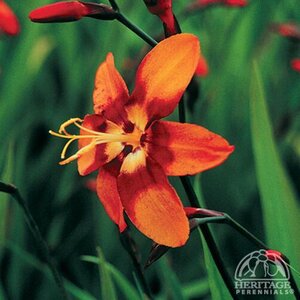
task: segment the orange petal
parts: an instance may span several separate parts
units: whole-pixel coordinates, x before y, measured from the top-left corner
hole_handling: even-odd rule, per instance
[[[130,105],[128,108],[130,120],[135,123],[134,117],[132,118],[131,113],[132,107],[138,106],[147,112],[147,121],[151,121],[155,119],[159,119],[168,115],[173,111],[178,103],[191,79],[195,71],[199,58],[200,49],[198,38],[191,34],[178,34],[162,41],[147,54],[141,63],[137,71],[135,87],[130,101]],[[144,129],[147,124],[141,124],[145,127],[139,129]]]
[[[119,160],[116,159],[111,162],[100,169],[97,179],[97,192],[98,196],[106,211],[108,215],[119,227],[120,232],[124,231],[127,225],[124,219],[123,212],[123,208],[117,188],[117,177],[119,174],[121,163]]]
[[[16,35],[19,33],[20,29],[19,23],[17,18],[10,8],[9,7],[4,1],[0,1],[0,33],[3,32],[8,35]]]
[[[188,238],[189,234],[189,227],[188,220],[186,216],[181,202],[176,192],[169,183],[161,167],[149,157],[146,157],[144,151],[140,149],[126,156],[121,168],[120,174],[117,181],[120,197],[126,213],[134,225],[144,234],[155,241],[157,243],[171,247],[178,247],[184,245]]]
[[[146,139],[146,145],[148,154],[162,166],[167,175],[172,176],[179,176],[198,173],[217,166],[221,164],[229,155],[234,149],[224,138],[200,126],[189,124],[183,124],[175,122],[161,121],[157,121],[148,129]]]
[[[126,116],[124,108],[125,103],[128,101],[129,97],[128,90],[125,83],[123,79],[119,73],[116,69],[114,63],[114,59],[112,53],[109,53],[106,58],[106,61],[101,64],[98,69],[96,74],[95,83],[95,87],[93,95],[94,105],[94,110],[96,114],[103,114],[107,119],[116,123],[117,124],[123,124],[126,119]]]
[[[110,142],[112,143],[99,144],[92,147],[86,152],[81,155],[78,159],[78,170],[81,175],[86,175],[98,169],[103,165],[107,163],[113,159],[122,151],[124,147],[122,143],[116,142]],[[103,132],[116,133],[116,127],[111,127],[110,123],[103,118],[102,116],[94,114],[85,116],[82,126],[89,129],[99,132]],[[93,138],[85,138],[83,139],[79,139],[79,149],[89,145],[93,142]],[[81,130],[79,135],[90,135],[90,133],[83,130]]]

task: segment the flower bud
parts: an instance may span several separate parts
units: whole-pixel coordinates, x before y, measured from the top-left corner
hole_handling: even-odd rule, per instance
[[[18,20],[16,16],[5,2],[0,0],[0,33],[3,32],[4,34],[11,35],[16,35],[20,32],[20,28]]]
[[[67,22],[79,20],[83,17],[90,17],[98,19],[107,20],[112,20],[116,18],[116,12],[110,7],[106,5],[102,4],[92,3],[77,1],[63,1],[43,6],[32,11],[29,16],[30,20],[34,22],[44,23],[61,22]]]
[[[291,63],[291,67],[294,71],[299,72],[300,72],[300,58],[296,58],[292,60]]]
[[[284,37],[292,38],[300,40],[300,26],[294,23],[282,23],[280,24],[275,24],[271,25],[271,30],[275,32]]]
[[[168,10],[172,10],[172,1],[170,0],[144,0],[144,2],[151,13],[156,15],[159,16],[164,15]]]
[[[196,76],[203,77],[207,76],[209,72],[209,69],[206,59],[202,56],[201,55],[195,72],[195,74]]]
[[[223,213],[211,210],[199,208],[189,207],[185,207],[184,209],[186,214],[189,219],[194,218],[212,217],[216,217],[223,216],[225,215]]]
[[[163,23],[166,38],[167,37],[168,37],[181,32],[179,25],[173,13],[172,8],[172,1],[170,0],[144,0],[144,2],[151,13],[158,16],[161,20]]]
[[[224,5],[229,6],[243,7],[247,5],[248,5],[248,4],[247,0],[224,0]]]

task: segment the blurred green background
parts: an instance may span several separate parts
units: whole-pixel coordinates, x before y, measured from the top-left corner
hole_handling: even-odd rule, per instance
[[[22,30],[16,38],[0,36],[0,153],[0,180],[16,185],[25,199],[65,279],[71,299],[104,299],[108,280],[104,273],[112,278],[116,299],[140,299],[131,259],[121,245],[117,228],[107,217],[96,195],[86,187],[87,178],[78,176],[76,162],[63,167],[58,165],[63,142],[48,135],[48,129],[57,130],[60,124],[71,117],[81,117],[92,112],[92,96],[95,71],[109,51],[113,52],[117,67],[126,80],[128,86],[132,88],[136,66],[148,49],[146,43],[116,21],[102,21],[87,19],[72,23],[56,24],[33,24],[28,19],[29,11],[48,3],[42,0],[22,1],[7,1],[19,18]],[[292,266],[300,272],[300,216],[299,212],[300,172],[300,74],[290,69],[290,60],[299,54],[299,44],[270,32],[269,27],[273,22],[300,21],[299,0],[249,0],[249,6],[242,8],[216,6],[187,15],[182,13],[189,2],[181,0],[172,3],[182,30],[199,36],[203,53],[207,59],[210,70],[208,77],[198,79],[199,95],[193,98],[193,109],[188,112],[188,121],[202,125],[223,136],[237,148],[232,156],[221,166],[192,179],[199,195],[208,208],[226,212],[270,246],[290,256]],[[59,292],[36,247],[35,242],[26,224],[23,213],[14,200],[2,192],[0,199],[0,299],[59,299]],[[230,299],[203,249],[199,234],[195,230],[186,246],[169,251],[167,255],[148,269],[145,273],[155,299]],[[227,268],[232,276],[238,263],[246,254],[257,249],[243,237],[225,225],[211,225]],[[153,37],[162,35],[162,27],[158,18],[148,13],[143,1],[119,1],[123,13]],[[147,259],[152,243],[132,227],[132,232],[144,263]],[[83,255],[97,256],[96,246],[101,248],[108,263],[99,276],[98,265],[81,260]],[[177,178],[172,181],[186,206],[188,200]],[[176,111],[170,118],[178,120]],[[296,280],[300,282],[300,277],[295,273]],[[129,284],[133,289],[130,295]],[[257,68],[253,70],[254,60]]]

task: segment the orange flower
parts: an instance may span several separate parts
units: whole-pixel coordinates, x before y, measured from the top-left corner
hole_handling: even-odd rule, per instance
[[[200,126],[159,120],[172,113],[182,96],[194,73],[199,59],[199,40],[192,34],[178,34],[162,41],[147,54],[139,66],[137,71],[135,87],[130,97],[125,83],[115,67],[112,53],[108,54],[105,62],[101,64],[96,74],[94,95],[93,93],[95,114],[85,116],[84,121],[78,118],[72,119],[62,124],[58,133],[50,131],[51,134],[68,140],[62,152],[62,165],[77,159],[79,174],[84,175],[99,169],[97,181],[97,193],[111,219],[118,225],[121,232],[126,228],[123,211],[140,231],[159,244],[175,247],[185,244],[189,234],[189,224],[181,202],[173,187],[168,183],[167,176],[178,176],[197,173],[214,167],[222,163],[234,149],[226,140]],[[69,145],[78,139],[80,150],[65,160],[65,154]],[[66,128],[72,124],[80,129],[80,135],[70,134]]]
[[[19,23],[17,18],[10,8],[9,7],[4,1],[0,0],[0,33],[2,32],[8,35],[16,35],[19,33],[20,29]]]

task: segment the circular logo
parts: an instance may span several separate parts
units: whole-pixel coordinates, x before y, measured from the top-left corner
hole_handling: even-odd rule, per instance
[[[241,281],[244,280],[250,281],[265,280],[288,280],[290,275],[289,270],[286,264],[279,254],[275,252],[267,252],[267,250],[262,249],[260,250],[251,252],[242,259],[239,263],[235,271],[235,280]]]

